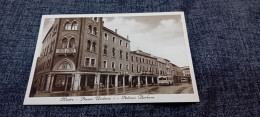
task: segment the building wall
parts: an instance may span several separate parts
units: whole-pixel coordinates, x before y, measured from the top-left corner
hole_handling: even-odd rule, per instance
[[[55,52],[55,56],[53,56],[53,66],[52,70],[53,69],[55,65],[56,66],[58,62],[65,59],[66,58],[72,61],[77,68],[77,63],[79,51],[80,36],[81,28],[81,18],[60,18],[55,20],[59,20],[59,29],[58,34],[56,47]],[[68,23],[72,24],[74,22],[78,23],[77,30],[66,30],[65,27],[66,23]],[[69,53],[65,52],[65,48],[66,49],[75,49],[75,53]],[[72,40],[75,39],[75,43],[74,43],[73,47],[70,47],[70,41]],[[67,39],[67,45],[68,46],[64,47],[65,44],[62,42]],[[60,50],[61,52],[59,52]],[[63,50],[64,52],[62,52]]]
[[[135,51],[131,52],[131,67],[132,67],[132,64],[133,66],[133,70],[132,72],[132,68],[131,68],[131,73],[137,75],[146,75],[144,74],[149,75],[156,75],[156,58],[151,57],[151,55],[143,52],[139,50],[137,51]]]
[[[101,53],[101,71],[104,72],[115,72],[121,74],[129,74],[130,70],[130,41],[127,39],[121,36],[120,36],[115,32],[106,28],[103,28],[102,33],[102,43],[101,47],[102,49],[100,55]],[[120,59],[120,51],[122,51],[122,56]],[[112,62],[114,62],[114,68],[112,68]],[[120,68],[120,64],[122,64],[121,70]],[[128,54],[128,58],[127,59],[126,54]],[[104,51],[106,51],[107,51],[105,55]],[[114,55],[113,52],[113,48],[114,50]],[[120,42],[121,40],[121,44],[120,46]],[[105,63],[104,61],[106,61],[106,65]],[[106,47],[106,50],[105,49]]]
[[[83,22],[82,26],[81,39],[80,52],[80,56],[78,60],[79,62],[78,64],[79,68],[77,68],[81,71],[85,71],[89,72],[98,71],[99,67],[99,59],[100,47],[99,49],[100,43],[100,39],[102,23],[102,18],[99,18],[98,21],[93,20],[93,18],[82,18]],[[94,66],[90,65],[88,66],[84,63],[86,63],[86,58],[95,59],[95,64]],[[98,29],[96,34],[94,34],[94,28]],[[91,31],[89,27],[90,26],[92,27]],[[93,47],[93,44],[95,44],[95,47]],[[90,41],[90,46],[89,44]]]
[[[59,24],[58,20],[55,20],[54,24],[52,26],[44,38],[42,42],[42,46],[41,53],[37,60],[35,74],[37,75],[45,73],[51,71],[52,67],[53,58],[55,51],[55,44],[56,46]]]

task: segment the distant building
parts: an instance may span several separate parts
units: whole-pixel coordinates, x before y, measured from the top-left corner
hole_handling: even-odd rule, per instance
[[[181,68],[183,72],[183,80],[187,81],[185,82],[190,82],[191,80],[190,70],[189,66],[185,66]]]
[[[41,53],[37,60],[35,72],[33,80],[33,84],[36,84],[38,90],[47,92],[62,91],[77,91],[85,89],[98,88],[127,87],[125,86],[131,87],[145,85],[154,85],[158,84],[158,76],[167,76],[172,77],[179,76],[179,67],[173,64],[168,60],[163,58],[155,57],[152,55],[139,50],[135,51],[130,51],[130,40],[126,37],[119,35],[116,30],[114,31],[104,27],[102,17],[99,18],[95,17],[93,18],[56,18],[52,26],[46,35],[42,43],[42,48]]]
[[[174,80],[174,82],[177,83],[181,83],[181,79],[183,78],[183,72],[181,68],[174,64],[172,64],[173,69],[172,67],[173,71],[174,69],[174,76],[173,74]]]

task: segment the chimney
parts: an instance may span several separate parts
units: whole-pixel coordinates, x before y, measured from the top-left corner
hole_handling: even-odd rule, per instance
[[[127,40],[129,40],[129,36],[127,34]]]
[[[115,33],[117,33],[117,29],[115,29]]]

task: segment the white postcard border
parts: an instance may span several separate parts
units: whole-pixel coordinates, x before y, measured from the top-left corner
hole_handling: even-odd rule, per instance
[[[114,16],[112,17],[123,16],[145,16],[168,15],[181,15],[181,17],[183,29],[185,41],[186,50],[190,69],[192,84],[194,93],[192,94],[151,94],[129,95],[121,95],[101,96],[78,96],[72,97],[74,96],[64,97],[29,97],[30,92],[34,74],[37,60],[36,53],[34,56],[33,63],[31,68],[30,77],[28,83],[24,101],[23,105],[55,105],[84,104],[104,104],[127,103],[164,103],[169,102],[167,103],[178,102],[199,102],[199,97],[196,83],[192,60],[190,50],[186,25],[184,14],[184,12],[159,12],[155,13],[135,13],[113,14],[82,14],[48,15],[43,15],[41,20],[40,31],[39,29],[38,39],[42,37],[43,29],[45,18],[54,18],[87,17],[109,17]],[[35,53],[40,52],[41,46],[40,47],[41,42],[37,40],[37,44],[36,46]]]

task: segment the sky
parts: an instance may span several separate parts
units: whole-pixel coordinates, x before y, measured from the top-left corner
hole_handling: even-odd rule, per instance
[[[131,51],[134,51],[138,49],[156,56],[168,59],[174,64],[180,66],[178,67],[188,66],[188,62],[187,55],[184,38],[184,34],[183,30],[181,16],[179,15],[169,16],[158,16],[147,16],[115,17],[103,17],[104,22],[104,26],[112,30],[117,29],[117,33],[122,36],[125,37],[129,36],[129,40],[131,41],[130,46]],[[44,38],[54,21],[54,18],[47,18],[44,22],[43,32],[41,38]]]
[[[183,32],[181,16],[179,15],[171,16],[153,16],[119,17],[107,17],[103,18],[104,22],[104,26],[112,30],[117,29],[117,33],[125,37],[129,36],[129,40],[131,41],[130,46],[131,50],[134,51],[138,49],[156,56],[160,57],[165,58],[171,61],[171,63],[175,64],[181,67],[184,66],[188,66],[188,62],[184,38],[184,32]]]

